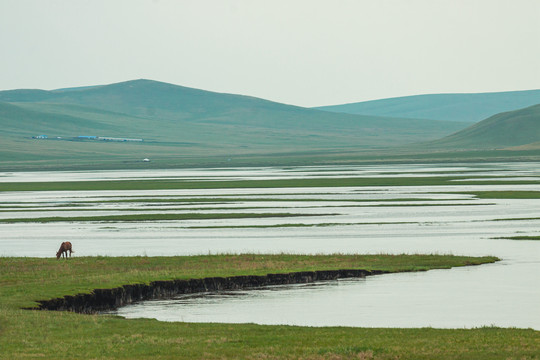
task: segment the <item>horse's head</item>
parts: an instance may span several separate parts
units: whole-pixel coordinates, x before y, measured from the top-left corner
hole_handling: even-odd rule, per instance
[[[56,258],[59,259],[61,256],[62,252],[60,251],[59,250],[56,254]]]

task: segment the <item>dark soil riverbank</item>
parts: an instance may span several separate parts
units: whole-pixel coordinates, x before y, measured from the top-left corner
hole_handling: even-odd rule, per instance
[[[386,273],[385,271],[372,271],[356,269],[312,271],[277,274],[270,274],[259,276],[212,277],[207,278],[184,280],[156,281],[146,284],[138,284],[126,285],[111,289],[96,289],[88,294],[80,294],[47,300],[38,301],[40,307],[28,309],[53,310],[59,310],[90,314],[114,309],[135,302],[154,299],[164,299],[173,297],[177,295],[207,292],[212,291],[244,289],[275,285],[298,284],[329,280],[335,280],[343,278],[362,278],[366,276],[375,275]]]

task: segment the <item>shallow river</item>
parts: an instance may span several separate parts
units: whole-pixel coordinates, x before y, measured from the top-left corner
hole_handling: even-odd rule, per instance
[[[144,171],[16,173],[0,173],[0,182],[31,181],[138,179],[259,179],[329,177],[461,176],[467,180],[487,175],[497,177],[487,185],[460,185],[457,180],[453,186],[316,188],[110,191],[0,192],[0,219],[147,213],[234,212],[286,212],[309,216],[250,219],[163,221],[129,223],[111,222],[0,223],[0,256],[52,256],[61,241],[72,241],[77,255],[183,255],[230,252],[291,253],[430,253],[500,257],[503,261],[490,265],[415,273],[383,275],[359,280],[344,280],[325,283],[191,296],[165,301],[149,301],[122,308],[116,313],[128,317],[151,317],[168,321],[211,322],[245,322],[318,326],[415,327],[425,326],[458,328],[496,325],[506,327],[540,328],[540,241],[514,241],[494,238],[522,235],[540,236],[540,220],[510,220],[540,217],[540,200],[477,199],[462,192],[485,190],[517,190],[540,191],[540,183],[529,185],[503,185],[496,182],[509,176],[535,180],[540,174],[540,165],[528,163],[494,164],[366,166],[233,169],[207,169]],[[176,199],[205,196],[235,198],[232,202],[191,204],[144,202],[149,198]],[[115,203],[102,200],[141,198],[141,202]],[[297,227],[262,227],[295,223]]]

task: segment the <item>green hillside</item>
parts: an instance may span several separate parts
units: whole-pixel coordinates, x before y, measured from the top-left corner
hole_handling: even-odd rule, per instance
[[[89,162],[93,164],[136,161],[146,157],[169,160],[198,157],[273,156],[277,154],[316,154],[381,148],[402,145],[429,139],[436,139],[464,128],[466,123],[417,119],[404,119],[333,113],[282,104],[246,96],[216,93],[147,80],[137,80],[117,84],[51,91],[33,90],[0,91],[0,120],[3,130],[0,136],[0,155],[4,161],[29,162],[47,164],[48,159],[63,164],[71,164]],[[143,143],[115,143],[100,141],[83,141],[72,139],[80,135],[144,139]],[[47,140],[38,140],[31,137],[43,134],[49,136]]]
[[[442,148],[465,149],[500,149],[512,147],[518,147],[539,142],[540,140],[540,104],[528,108],[498,114],[442,139],[428,143],[430,147]]]
[[[165,126],[173,124],[177,125],[195,121],[199,125],[237,125],[273,129],[298,129],[304,131],[352,130],[359,129],[373,133],[375,129],[380,137],[385,138],[385,134],[377,131],[381,129],[387,130],[389,136],[402,130],[425,131],[428,137],[466,127],[465,123],[458,125],[442,121],[434,123],[427,121],[415,119],[384,118],[373,116],[361,116],[345,114],[336,114],[273,102],[247,96],[217,93],[148,80],[136,80],[109,85],[44,92],[40,90],[20,90],[0,92],[0,101],[26,105],[31,103],[40,105],[35,110],[51,111],[42,108],[43,104],[80,105],[86,107],[149,119],[155,119]],[[400,143],[409,142],[405,137]]]
[[[57,136],[72,136],[87,133],[92,133],[98,130],[108,132],[122,131],[122,115],[118,114],[112,114],[114,121],[104,121],[107,117],[111,117],[111,114],[97,112],[96,110],[77,109],[66,107],[57,112],[47,104],[31,105],[25,105],[23,106],[0,102],[0,116],[2,127],[2,135],[10,135],[31,136],[39,134],[44,134],[53,133]],[[99,115],[99,121],[97,116],[84,116],[90,113]]]
[[[466,94],[434,94],[400,97],[339,105],[327,106],[315,108],[320,110],[356,114],[408,118],[431,119],[454,121],[477,122],[495,114],[519,109],[540,103],[540,90]]]

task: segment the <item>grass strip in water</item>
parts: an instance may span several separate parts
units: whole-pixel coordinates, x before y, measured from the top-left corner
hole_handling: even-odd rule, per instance
[[[496,205],[493,203],[471,203],[467,204],[461,203],[435,204],[428,204],[385,204],[365,205],[355,204],[339,205],[287,206],[271,206],[271,203],[267,206],[240,206],[218,207],[193,207],[189,206],[172,208],[161,208],[152,209],[147,207],[135,208],[77,208],[71,209],[67,208],[57,209],[43,209],[35,208],[27,210],[16,209],[14,210],[0,210],[0,213],[7,212],[25,213],[40,212],[100,212],[115,211],[128,212],[157,211],[188,211],[229,210],[257,210],[280,209],[315,209],[338,208],[365,208],[388,207],[418,207],[471,206]]]
[[[169,221],[192,220],[223,219],[237,219],[260,218],[291,217],[332,216],[337,214],[305,214],[283,213],[196,213],[168,214],[161,213],[157,214],[143,214],[96,216],[50,217],[26,218],[22,218],[0,219],[0,223],[39,223],[62,222],[133,222],[156,221]]]
[[[96,288],[111,288],[130,283],[146,283],[157,280],[183,279],[220,276],[259,275],[270,273],[355,268],[372,270],[399,271],[423,270],[495,262],[497,258],[487,257],[480,258],[432,255],[251,255],[250,254],[182,257],[78,257],[65,261],[53,259],[0,257],[0,357],[14,360],[31,358],[102,359],[323,359],[531,359],[537,358],[540,345],[540,333],[532,330],[495,328],[491,327],[475,329],[393,329],[330,327],[264,326],[249,324],[219,324],[169,323],[146,319],[126,319],[114,316],[87,315],[53,311],[27,311],[20,308],[35,305],[35,300],[51,298],[91,291]]]
[[[491,239],[495,239],[512,240],[532,240],[537,241],[535,240],[540,240],[540,236],[511,236],[507,237],[495,237]]]
[[[495,178],[490,176],[480,177],[487,181],[468,181],[456,176],[452,177],[390,177],[368,178],[361,177],[355,178],[282,179],[268,180],[243,180],[209,181],[161,180],[129,180],[107,181],[84,181],[62,182],[22,182],[0,183],[0,191],[66,191],[89,190],[153,190],[176,189],[219,189],[242,188],[285,188],[308,187],[347,187],[400,186],[475,185],[494,184],[489,179]],[[507,184],[539,184],[540,180],[514,180],[510,177],[497,182],[498,185]],[[454,180],[460,180],[458,185]]]
[[[477,191],[473,192],[464,192],[459,194],[473,195],[480,199],[540,199],[540,191]]]
[[[300,223],[286,223],[282,224],[262,225],[242,225],[236,226],[232,225],[214,226],[189,226],[181,227],[179,228],[194,229],[221,229],[254,228],[277,228],[300,227],[324,227],[343,226],[366,225],[383,225],[406,224],[419,224],[419,222],[390,222],[364,223],[359,222],[355,223],[316,223],[312,224]]]
[[[199,198],[167,199],[156,198],[148,199],[126,199],[116,200],[90,201],[76,202],[80,204],[93,203],[174,203],[178,202],[182,203],[187,202],[187,203],[194,202],[198,203],[215,202],[223,203],[234,202],[316,202],[314,201],[321,202],[405,202],[428,201],[454,201],[458,200],[467,201],[467,199],[431,199],[413,198],[391,199],[351,199],[329,198],[272,198],[266,197],[262,198],[250,197],[236,197],[238,198],[221,197],[215,198],[209,197],[207,198]]]
[[[540,217],[533,217],[529,218],[504,218],[489,220],[475,220],[479,222],[484,221],[527,221],[540,220]]]

